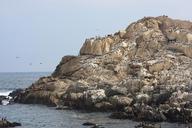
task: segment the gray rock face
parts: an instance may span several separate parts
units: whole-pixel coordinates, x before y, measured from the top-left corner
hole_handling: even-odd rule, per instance
[[[99,37],[87,39],[83,45],[78,56],[67,56],[63,57],[60,63],[51,76],[42,78],[40,79],[24,91],[19,94],[15,99],[17,102],[24,103],[37,103],[68,106],[81,109],[117,111],[122,111],[129,115],[127,117],[140,120],[146,120],[159,121],[170,120],[174,114],[178,114],[178,119],[174,119],[171,121],[191,122],[192,115],[187,114],[183,121],[181,115],[192,110],[191,100],[192,82],[191,83],[192,75],[192,23],[188,21],[175,20],[165,16],[161,16],[159,17],[146,17],[131,24],[127,28],[116,33],[105,37]],[[141,108],[145,105],[145,109]],[[126,108],[130,108],[128,112]]]

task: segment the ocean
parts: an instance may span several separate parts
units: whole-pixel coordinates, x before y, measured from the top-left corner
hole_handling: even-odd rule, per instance
[[[81,125],[86,122],[93,122],[102,125],[106,128],[134,128],[135,125],[139,124],[139,122],[137,122],[129,120],[122,120],[110,119],[107,117],[111,114],[109,113],[97,112],[93,112],[89,113],[73,110],[57,110],[56,111],[54,107],[49,107],[42,105],[34,105],[18,104],[14,104],[10,105],[0,105],[0,117],[5,117],[10,121],[14,122],[18,122],[22,124],[22,126],[16,128],[91,128]],[[39,78],[42,76],[47,76],[51,74],[52,73],[0,73],[0,95],[6,95],[6,96],[12,91],[19,88],[25,88],[29,86]],[[163,122],[161,125],[162,128],[187,128],[188,126],[184,124],[172,123]]]

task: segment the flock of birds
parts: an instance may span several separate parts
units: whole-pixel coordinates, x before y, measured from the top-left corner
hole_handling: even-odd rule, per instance
[[[22,57],[16,56],[16,59],[20,59]],[[29,62],[29,66],[32,66],[33,65],[32,61],[30,64]],[[42,65],[44,63],[41,62],[38,64]]]
[[[31,62],[27,64],[30,66],[32,66],[34,64]],[[21,57],[20,56],[16,56],[16,59],[21,59]],[[100,29],[96,28],[98,29],[95,29],[96,32],[100,31]],[[41,62],[38,64],[42,65],[44,63]]]

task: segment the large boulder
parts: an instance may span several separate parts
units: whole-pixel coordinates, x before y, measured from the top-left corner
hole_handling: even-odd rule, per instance
[[[105,100],[106,96],[105,94],[105,90],[101,89],[97,89],[99,90],[89,90],[85,92],[84,91],[84,95],[83,93],[85,99],[87,102],[87,103],[91,102],[89,103],[94,103],[94,104],[102,101]]]
[[[106,90],[106,94],[108,97],[116,95],[127,95],[128,91],[127,93],[127,88],[125,87],[114,86],[112,87],[108,87]]]
[[[125,96],[120,96],[116,95],[116,96],[111,97],[109,100],[112,105],[117,109],[121,109],[132,104],[133,100],[132,98]]]
[[[112,45],[114,42],[114,41],[111,37],[107,37],[105,38],[95,38],[87,39],[83,45],[80,51],[80,55],[102,55],[106,53],[110,52]]]

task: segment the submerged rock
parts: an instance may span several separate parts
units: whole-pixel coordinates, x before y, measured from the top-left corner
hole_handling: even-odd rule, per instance
[[[19,91],[14,100],[20,103],[35,103],[58,106],[68,106],[71,108],[102,111],[119,111],[124,113],[116,114],[116,117],[129,118],[136,120],[192,122],[191,117],[186,112],[186,111],[190,113],[191,106],[192,89],[191,85],[192,73],[192,37],[192,22],[172,19],[166,16],[162,16],[158,17],[146,17],[131,24],[125,29],[113,34],[103,37],[87,38],[81,49],[78,56],[67,56],[63,57],[60,63],[56,68],[52,75],[48,77],[43,77],[23,91]]]
[[[12,127],[21,126],[21,123],[14,122],[10,122],[7,120],[3,118],[0,120],[0,127],[3,128],[7,128]]]
[[[81,125],[88,126],[95,126],[97,124],[90,122],[86,122]]]
[[[143,122],[134,127],[137,128],[161,128],[161,126],[162,125],[149,123]]]
[[[86,122],[81,125],[86,126],[93,126],[90,128],[105,128],[103,126],[95,123],[90,122]]]

